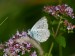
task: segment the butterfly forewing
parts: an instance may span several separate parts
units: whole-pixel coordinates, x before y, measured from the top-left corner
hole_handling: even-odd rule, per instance
[[[37,22],[36,23],[31,29],[31,30],[38,29],[48,29],[48,26],[46,17],[43,17]]]

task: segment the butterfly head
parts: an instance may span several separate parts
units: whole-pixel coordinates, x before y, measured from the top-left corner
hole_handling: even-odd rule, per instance
[[[32,36],[31,30],[29,28],[28,30],[28,35],[31,36]]]

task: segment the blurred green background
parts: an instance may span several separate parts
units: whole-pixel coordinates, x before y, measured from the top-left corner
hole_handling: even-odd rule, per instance
[[[27,31],[29,29],[34,25],[37,20],[39,20],[42,16],[46,16],[45,15],[43,11],[43,7],[46,5],[56,5],[60,4],[65,3],[72,7],[74,10],[75,12],[75,4],[74,0],[38,0],[40,1],[36,0],[0,0],[0,24],[7,16],[8,18],[0,27],[0,42],[4,42],[8,40],[8,39],[12,37],[12,35],[14,35],[15,34],[17,30],[22,31],[23,30]],[[75,33],[70,34],[66,33],[65,36],[66,36],[66,40],[67,44],[65,49],[64,47],[62,51],[63,51],[63,56],[69,56],[75,53],[75,35],[74,37]],[[42,47],[46,53],[47,51],[48,53],[50,46],[52,40],[51,39],[51,38],[51,37],[48,39],[49,40],[43,43],[41,43]],[[59,52],[58,48],[59,50],[58,45],[56,42],[52,51],[53,56],[59,56],[58,53],[59,53],[58,50]],[[49,17],[48,21],[48,23],[50,19]],[[50,26],[49,27],[50,29]]]

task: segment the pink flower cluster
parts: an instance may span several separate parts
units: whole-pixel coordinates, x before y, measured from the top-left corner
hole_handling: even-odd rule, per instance
[[[75,27],[75,25],[71,24],[73,23],[68,22],[68,20],[64,20],[64,25],[67,26],[68,31],[69,30],[73,30]]]
[[[44,6],[44,11],[51,14],[51,15],[56,16],[60,16],[60,14],[64,14],[62,15],[67,14],[65,15],[72,17],[70,18],[75,18],[73,11],[73,9],[66,4],[61,4],[63,5],[51,6]]]
[[[26,42],[25,42],[21,44],[20,44],[14,40],[21,38],[27,38],[27,33],[23,31],[21,34],[18,30],[17,32],[13,37],[8,40],[8,42],[6,42],[5,47],[3,53],[4,51],[4,55],[2,56],[20,56],[19,52],[20,54],[21,52],[21,56],[22,55],[26,54],[27,51],[30,55],[31,56],[37,56],[35,49],[34,51],[31,51],[31,48],[35,48],[30,44],[32,43]]]

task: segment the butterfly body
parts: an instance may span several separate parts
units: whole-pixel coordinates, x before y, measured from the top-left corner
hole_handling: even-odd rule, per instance
[[[42,17],[37,23],[36,21],[36,24],[32,27],[30,31],[28,31],[28,34],[34,39],[39,42],[43,42],[47,40],[49,38],[50,34],[49,29],[48,31],[48,26],[46,17]]]

